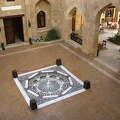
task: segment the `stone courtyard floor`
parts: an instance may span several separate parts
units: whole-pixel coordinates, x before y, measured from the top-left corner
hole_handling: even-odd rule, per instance
[[[116,35],[118,31],[117,29],[113,29],[107,28],[103,30],[105,31],[99,34],[99,41],[105,40],[107,42],[106,45],[106,49],[104,46],[104,48],[100,50],[99,55],[99,56],[94,59],[96,60],[102,64],[103,64],[117,73],[118,71],[119,66],[118,68],[119,64],[120,66],[120,53],[119,48],[120,50],[120,45],[117,45],[107,40],[109,36],[110,37],[115,36],[115,33]]]
[[[36,43],[31,46],[27,44],[22,46],[17,47],[9,48],[4,51],[0,51],[0,101],[1,99],[0,106],[0,120],[120,120],[120,76],[115,72],[110,69],[94,59],[87,56],[80,52],[80,49],[76,49],[71,46],[67,43],[63,41],[52,43]],[[87,91],[64,100],[58,102],[40,109],[33,111],[29,108],[23,97],[17,87],[13,80],[12,75],[12,70],[17,70],[19,74],[53,65],[54,65],[57,58],[61,58],[63,66],[64,66],[71,72],[76,76],[83,81],[88,80],[91,82],[91,89]]]

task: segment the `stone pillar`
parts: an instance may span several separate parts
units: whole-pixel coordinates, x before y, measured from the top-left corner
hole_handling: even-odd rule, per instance
[[[94,23],[96,22],[92,21],[89,20],[89,21],[84,22],[86,23],[83,29],[83,37],[82,52],[83,52],[89,56],[94,56],[92,57],[97,56],[97,52],[98,42],[99,29],[97,29],[98,27],[97,25],[96,27]]]
[[[29,0],[25,0],[25,5],[26,19],[27,27],[27,31],[28,35],[27,33],[28,37],[27,35],[27,41],[29,41],[29,38],[32,38],[32,30],[31,17],[31,13],[30,6],[31,8],[30,3],[30,1]]]
[[[32,40],[33,39],[29,38],[29,44],[32,45],[33,43],[32,44]]]
[[[3,38],[2,37],[2,26],[1,28],[2,24],[2,19],[0,19],[0,38]],[[3,41],[4,40],[0,39],[0,43],[3,42]]]
[[[62,65],[61,59],[59,58],[57,59],[56,60],[56,65],[60,66],[61,65]]]
[[[17,71],[16,70],[12,70],[12,76],[13,78],[17,78],[18,76]]]
[[[120,33],[120,17],[118,23],[119,24],[118,33],[119,35]]]
[[[70,38],[70,33],[72,33],[72,17],[70,18],[66,18],[62,19],[64,22],[63,21],[60,27],[61,33],[61,37],[65,39],[65,40],[69,40]]]
[[[1,43],[1,46],[2,50],[5,50],[4,43]]]
[[[33,110],[37,109],[37,104],[35,99],[31,99],[33,100],[30,100],[30,108]]]
[[[5,47],[6,45],[6,41],[5,32],[4,28],[3,19],[0,19],[0,36],[1,40],[0,38],[0,43],[4,43]]]
[[[120,61],[119,59],[119,65],[118,72],[120,75]]]
[[[91,18],[88,13],[85,17],[84,15],[84,23],[85,23],[83,27],[83,40],[82,51],[89,56],[96,57],[97,55],[98,44],[99,32],[99,26],[100,18],[98,14],[96,18],[95,17]]]
[[[88,89],[90,89],[90,81],[89,80],[85,80],[84,83],[83,87],[87,90]]]

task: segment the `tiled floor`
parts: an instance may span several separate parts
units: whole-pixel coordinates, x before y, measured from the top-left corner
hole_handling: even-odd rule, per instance
[[[74,48],[63,41],[57,43],[49,43],[51,44],[43,43],[30,45],[26,45],[17,47],[9,48],[4,51],[0,51],[0,101],[1,99],[0,105],[1,109],[0,110],[0,120],[57,120],[120,120],[120,76],[115,72],[92,58],[90,58],[82,53],[81,53],[79,49]],[[62,64],[72,73],[83,81],[86,80],[91,80],[91,89],[88,91],[56,103],[37,110],[33,111],[29,108],[17,87],[13,80],[12,75],[12,70],[16,69],[19,74],[34,70],[48,66],[54,65],[57,58],[62,58]]]
[[[115,35],[118,31],[117,29],[113,29],[107,28],[108,29],[104,29],[104,32],[99,34],[99,41],[105,40],[107,41],[106,48],[101,49],[99,53],[99,56],[96,58],[94,59],[96,60],[102,64],[113,70],[113,71],[117,73],[118,71],[118,69],[120,65],[120,53],[119,48],[120,50],[120,45],[113,44],[113,43],[107,40],[109,36],[110,37],[111,37]]]

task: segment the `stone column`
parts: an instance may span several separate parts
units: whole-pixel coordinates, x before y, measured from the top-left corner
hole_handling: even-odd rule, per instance
[[[119,59],[119,65],[118,72],[120,75],[120,61]]]
[[[119,63],[118,70],[118,74],[120,74],[120,60],[119,58]],[[119,32],[120,35],[120,30]],[[120,25],[119,28],[120,29]],[[120,53],[120,50],[119,51]]]
[[[98,40],[99,31],[97,23],[96,26],[94,23],[96,22],[94,20],[86,19],[85,23],[86,23],[84,27],[83,28],[83,40],[82,51],[86,54],[90,56],[97,56],[97,52]]]
[[[32,23],[31,19],[31,15],[30,4],[30,0],[25,0],[25,5],[26,19],[27,27],[27,31],[28,35],[27,33],[28,37],[27,35],[27,41],[29,41],[29,38],[32,38],[32,33],[31,29],[32,31],[32,26],[31,21]]]
[[[0,19],[0,38],[3,38],[2,37],[2,26],[1,28],[2,23],[2,19]],[[0,43],[3,42],[3,41],[4,40],[0,39]]]
[[[118,33],[119,35],[120,33],[120,17],[118,23],[119,24]]]
[[[5,32],[4,28],[3,19],[0,19],[0,36],[1,40],[0,38],[0,44],[1,42],[4,43],[5,46],[6,44]]]
[[[72,18],[67,18],[69,19],[65,18],[64,18],[62,23],[60,27],[61,27],[61,37],[65,39],[65,40],[69,40],[70,38],[70,33],[72,33]]]

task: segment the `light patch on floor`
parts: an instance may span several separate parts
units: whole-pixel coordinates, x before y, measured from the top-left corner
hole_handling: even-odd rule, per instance
[[[70,97],[83,92],[87,90],[83,88],[83,82],[75,76],[63,66],[62,65],[60,66],[55,65],[53,66],[52,66],[40,69],[22,74],[18,75],[18,78],[14,78],[14,80],[21,93],[26,101],[29,107],[30,105],[30,100],[34,98],[37,104],[37,108],[41,108],[54,103]]]

